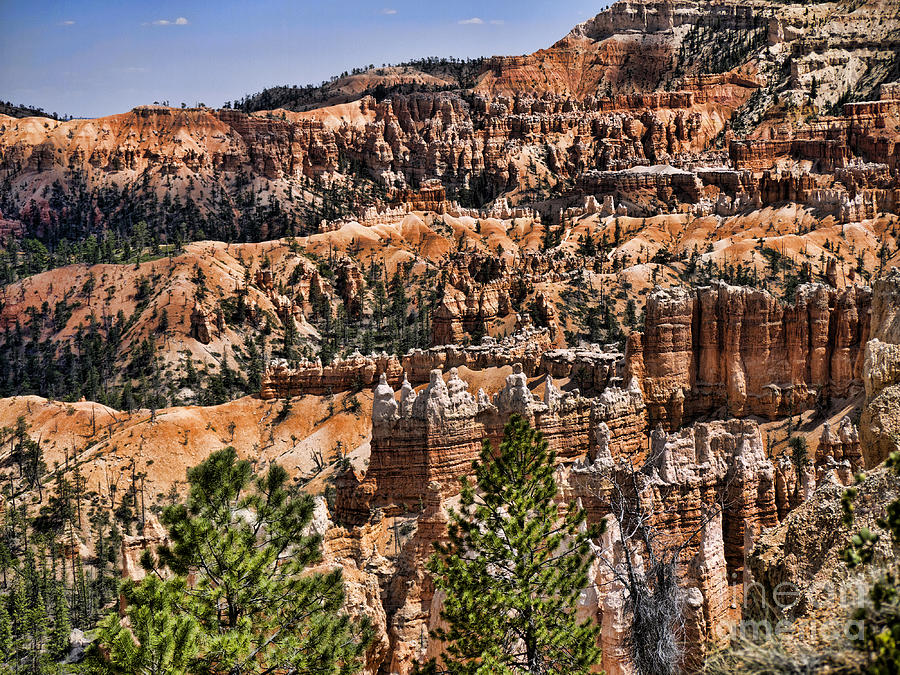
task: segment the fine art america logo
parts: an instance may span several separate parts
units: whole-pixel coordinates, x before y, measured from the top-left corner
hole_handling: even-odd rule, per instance
[[[847,640],[855,642],[865,638],[865,621],[853,618],[854,610],[867,604],[869,587],[864,581],[848,582],[839,586],[828,582],[816,590],[814,598],[804,593],[799,585],[785,580],[770,589],[753,581],[745,588],[742,614],[745,618],[732,627],[732,636],[756,642],[779,637],[788,634],[811,641],[824,640],[830,641]],[[833,621],[794,622],[795,609],[805,614],[819,610],[825,610],[834,617]]]

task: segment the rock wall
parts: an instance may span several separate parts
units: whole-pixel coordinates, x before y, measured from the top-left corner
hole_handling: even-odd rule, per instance
[[[418,384],[429,381],[431,371],[435,369],[447,370],[454,367],[464,367],[475,370],[507,366],[520,362],[525,373],[531,378],[541,373],[542,355],[552,347],[550,332],[545,328],[526,327],[510,336],[500,339],[486,337],[482,339],[481,344],[465,347],[448,344],[424,350],[411,350],[403,359],[403,368],[411,382]]]
[[[895,132],[898,126],[897,118],[900,102],[894,99],[845,104],[842,117],[828,118],[819,123],[813,123],[783,137],[774,139],[735,139],[729,143],[729,156],[735,168],[759,171],[773,168],[780,159],[801,159],[813,162],[820,171],[832,172],[849,166],[854,157],[861,157],[867,161],[885,165],[890,169],[896,169],[900,160],[900,146],[897,142]]]
[[[421,512],[413,519],[386,518],[381,510],[375,510],[368,521],[350,529],[334,525],[325,533],[323,556],[326,565],[340,565],[343,571],[348,596],[346,605],[352,616],[367,615],[372,622],[375,634],[364,660],[364,673],[373,675],[386,672],[403,675],[413,672],[415,664],[440,655],[442,644],[430,638],[429,631],[439,624],[442,596],[437,592],[432,578],[425,568],[425,563],[433,552],[435,543],[446,540],[447,532],[446,505],[437,486],[431,485],[423,496]]]
[[[452,254],[447,274],[444,294],[432,317],[432,344],[463,344],[474,335],[495,333],[508,330],[512,322],[518,328],[530,319],[524,312],[524,307],[533,299],[534,317],[539,326],[549,328],[551,340],[558,343],[562,335],[562,329],[554,305],[536,286],[541,283],[559,282],[581,272],[582,259],[571,254],[561,256],[547,252],[518,254],[512,259],[476,252],[465,251]]]
[[[545,400],[537,401],[528,388],[526,376],[520,364],[516,364],[503,389],[491,399],[481,390],[473,396],[453,368],[446,384],[440,370],[432,370],[427,388],[417,394],[408,380],[403,382],[398,401],[385,376],[376,388],[373,406],[373,427],[369,465],[364,476],[349,472],[342,474],[337,483],[338,512],[342,522],[361,522],[372,507],[380,507],[393,514],[420,510],[428,485],[437,485],[445,496],[459,491],[459,478],[470,470],[472,461],[478,458],[483,438],[497,446],[502,438],[504,426],[513,413],[521,415],[542,433],[559,458],[566,461],[597,452],[609,452],[616,456],[641,457],[646,448],[646,412],[640,392],[635,386],[628,389],[609,387],[596,399],[582,397],[578,392],[564,393],[558,390],[548,377]]]
[[[816,484],[820,484],[828,480],[833,480],[843,485],[850,485],[855,475],[863,468],[862,455],[858,429],[848,417],[844,417],[837,429],[832,429],[830,424],[826,421],[823,426],[815,454]]]
[[[864,346],[868,338],[871,289],[854,285],[840,291],[818,284],[800,286],[793,304],[782,303],[766,291],[720,284],[691,291],[683,288],[656,290],[647,299],[645,332],[629,335],[626,353],[626,377],[634,377],[641,385],[652,421],[676,428],[685,421],[724,408],[729,416],[742,417],[753,414],[771,419],[814,407],[817,396],[847,396],[862,385]]]
[[[578,187],[586,194],[607,194],[611,193],[628,194],[643,191],[653,194],[660,199],[667,202],[674,197],[683,202],[695,202],[699,200],[701,184],[698,178],[694,173],[669,166],[637,166],[632,168],[618,171],[587,172],[580,177]]]
[[[483,332],[487,323],[495,319],[503,319],[514,313],[508,290],[501,283],[484,287],[470,286],[467,292],[451,287],[446,288],[444,296],[432,315],[432,345],[461,344],[465,342],[469,334]]]
[[[832,362],[850,332],[849,306],[857,310],[869,291],[853,287],[843,293],[815,285],[799,290],[796,304],[783,306],[765,293],[724,286],[697,291],[655,291],[647,324],[655,345],[669,345],[668,356],[629,352],[625,375],[633,375],[638,365],[646,369],[643,395],[635,378],[627,389],[616,386],[618,355],[595,350],[546,350],[538,364],[548,373],[544,401],[531,395],[523,367],[515,366],[504,387],[491,400],[481,390],[475,395],[453,369],[446,383],[440,370],[431,371],[429,385],[418,394],[407,380],[402,383],[398,397],[385,376],[375,389],[370,463],[365,473],[346,471],[336,478],[335,515],[340,522],[365,529],[384,518],[418,523],[414,534],[403,543],[389,571],[382,571],[382,600],[390,649],[385,659],[392,672],[407,673],[409,660],[438,654],[441,646],[427,639],[428,630],[439,624],[440,598],[423,567],[432,542],[445,535],[444,504],[457,493],[460,476],[467,474],[485,439],[496,445],[511,414],[521,414],[542,432],[560,459],[560,499],[578,499],[594,523],[606,518],[610,526],[596,546],[590,585],[580,598],[579,615],[600,622],[606,672],[631,673],[627,634],[630,619],[624,587],[610,570],[622,565],[624,550],[617,534],[635,523],[612,521],[615,485],[645,514],[660,550],[680,550],[677,568],[685,599],[686,668],[701,662],[707,644],[723,637],[737,619],[747,577],[748,559],[759,536],[812,494],[817,483],[845,482],[860,463],[860,440],[850,420],[822,431],[814,465],[796,486],[796,471],[789,461],[770,462],[757,422],[740,419],[695,424],[670,434],[658,427],[647,445],[648,413],[644,401],[662,371],[676,381],[699,363],[719,362],[694,350],[730,347],[741,353],[740,338],[711,342],[695,331],[705,307],[739,307],[736,315],[758,327],[764,316],[771,318],[766,333],[780,337],[752,352],[785,359],[787,345],[807,345],[816,358],[804,355],[806,373],[818,372],[811,364]],[[596,398],[586,398],[575,392],[564,394],[553,385],[553,373],[570,378],[579,366],[606,383]],[[823,326],[834,332],[835,340],[816,338]],[[683,417],[694,403],[689,392],[682,403]],[[631,542],[638,557],[642,557],[641,544]]]
[[[775,500],[775,469],[768,459],[758,425],[753,421],[731,420],[723,422],[700,423],[671,435],[659,430],[653,433],[649,455],[642,467],[626,466],[607,453],[576,462],[566,476],[567,495],[582,500],[591,521],[607,520],[608,530],[594,553],[609,563],[597,565],[592,591],[596,604],[584,611],[602,624],[605,668],[608,672],[630,672],[625,630],[629,623],[621,585],[608,570],[622,567],[626,545],[631,550],[633,561],[650,559],[639,533],[624,543],[619,536],[622,530],[633,533],[639,513],[654,543],[657,559],[668,559],[678,549],[678,573],[686,595],[686,636],[695,636],[687,642],[687,661],[697,663],[707,642],[722,638],[737,617],[732,605],[740,602],[746,559],[755,538],[764,529],[779,522]],[[617,520],[620,513],[629,513],[624,523]]]
[[[428,637],[429,630],[440,624],[441,597],[423,566],[435,543],[446,536],[446,503],[452,499],[460,476],[467,474],[484,438],[496,443],[504,420],[514,412],[525,415],[546,437],[561,459],[558,475],[562,500],[576,499],[586,508],[590,522],[608,521],[606,533],[594,544],[590,583],[579,599],[578,617],[595,619],[601,626],[604,671],[624,675],[633,673],[627,637],[630,618],[624,586],[613,570],[622,570],[627,546],[640,572],[647,557],[639,536],[622,543],[620,533],[634,527],[627,514],[622,522],[614,517],[615,494],[624,495],[628,514],[644,513],[658,556],[679,550],[677,570],[685,602],[685,666],[690,669],[700,662],[708,645],[724,637],[737,620],[747,576],[747,561],[760,534],[780,521],[778,485],[793,468],[779,470],[769,461],[758,423],[746,419],[699,423],[669,435],[659,428],[651,436],[649,452],[631,456],[622,449],[622,436],[611,430],[623,415],[617,404],[640,406],[640,392],[609,388],[587,407],[578,395],[563,396],[551,384],[544,402],[535,401],[527,388],[524,374],[518,367],[491,402],[480,392],[474,397],[455,372],[446,383],[436,370],[427,389],[417,395],[406,382],[398,398],[384,379],[375,390],[371,462],[365,475],[345,471],[337,480],[336,515],[341,522],[358,524],[343,535],[354,543],[355,568],[367,561],[366,569],[380,579],[381,594],[372,616],[383,619],[389,647],[383,657],[381,669],[406,675],[413,661],[439,655],[442,646]],[[854,445],[843,424],[831,452]],[[415,523],[412,534],[402,538],[397,523]],[[392,546],[390,521],[398,543]],[[393,548],[395,556],[382,557]]]
[[[500,340],[487,337],[477,346],[442,345],[425,350],[417,349],[408,352],[402,359],[385,354],[366,356],[355,353],[344,359],[336,357],[330,364],[324,365],[319,361],[302,361],[292,367],[285,359],[272,360],[264,373],[260,394],[261,399],[283,398],[307,394],[326,395],[375,385],[382,373],[393,386],[400,386],[405,376],[413,385],[428,382],[432,370],[465,367],[479,370],[521,363],[529,378],[537,375],[540,370],[542,355],[552,346],[548,329],[527,328]]]
[[[335,358],[329,365],[323,365],[318,359],[314,362],[302,361],[295,367],[291,367],[285,359],[275,359],[270,362],[263,376],[260,395],[263,400],[278,398],[286,398],[308,394],[319,395],[328,395],[372,385],[383,374],[395,381],[399,381],[403,372],[399,359],[392,355],[363,356],[356,353],[345,359]]]
[[[386,185],[415,184],[437,178],[446,187],[466,189],[479,180],[494,197],[517,186],[520,178],[516,158],[529,145],[549,149],[548,168],[559,175],[576,176],[587,168],[620,169],[636,165],[665,162],[680,153],[700,153],[723,127],[725,115],[701,116],[709,103],[699,92],[620,100],[489,96],[441,92],[394,96],[379,103],[369,96],[351,104],[356,110],[353,123],[331,127],[313,113],[247,114],[234,110],[178,109],[145,105],[122,115],[44,125],[36,118],[9,121],[0,134],[0,165],[10,180],[11,200],[24,212],[34,200],[35,216],[47,226],[53,219],[46,195],[34,179],[39,174],[50,183],[71,166],[84,167],[84,188],[136,185],[135,175],[170,180],[182,197],[191,195],[191,182],[220,189],[229,202],[238,198],[230,177],[241,173],[286,186],[293,180],[320,177],[327,182],[341,167],[340,159],[350,160]],[[392,207],[398,215],[414,207],[452,211],[437,187],[426,183],[424,191],[397,193],[411,202]],[[285,212],[296,212],[293,195],[280,203]],[[730,112],[740,101],[712,105]],[[500,209],[512,217],[530,210]],[[200,200],[198,207],[214,209],[219,205]]]
[[[865,353],[864,376],[866,399],[860,421],[860,438],[866,468],[871,468],[883,462],[891,453],[900,449],[900,272],[893,267],[890,273],[874,282],[872,308],[872,339],[866,344]]]
[[[845,492],[844,486],[829,481],[825,483],[778,525],[757,538],[747,561],[749,576],[745,604],[744,619],[751,621],[768,620],[773,627],[780,620],[791,621],[799,617],[810,616],[826,631],[817,634],[829,636],[832,628],[844,632],[849,604],[863,600],[871,582],[872,569],[895,560],[898,552],[891,544],[890,537],[881,537],[875,547],[874,566],[861,566],[854,570],[848,569],[841,556],[854,533],[865,526],[877,531],[876,519],[884,517],[886,506],[900,494],[900,479],[891,471],[880,468],[866,474],[864,481],[857,486],[857,496],[854,502],[854,523],[850,528],[843,524],[841,499]],[[791,602],[784,602],[777,589],[783,592],[786,587],[795,593]]]
[[[598,345],[591,345],[590,348],[556,349],[544,352],[541,356],[540,371],[556,378],[568,378],[583,391],[592,390],[600,392],[610,385],[621,386],[624,372],[624,355],[618,351],[603,349]]]

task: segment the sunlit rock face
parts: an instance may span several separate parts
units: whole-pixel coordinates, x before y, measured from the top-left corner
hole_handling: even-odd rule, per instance
[[[641,537],[620,538],[621,531],[635,532],[637,513],[644,513],[643,522],[653,542],[655,556],[669,555],[679,549],[677,569],[684,595],[685,631],[691,639],[685,653],[685,663],[700,663],[706,642],[723,638],[739,615],[735,612],[743,590],[745,561],[759,532],[779,522],[776,504],[776,469],[768,459],[757,422],[733,419],[725,422],[698,423],[671,435],[658,428],[653,434],[647,459],[641,466],[616,460],[607,453],[581,459],[563,473],[566,494],[580,501],[592,522],[607,521],[607,532],[594,550],[603,563],[596,564],[594,580],[581,611],[597,620],[603,628],[604,668],[611,672],[632,673],[629,663],[627,607],[622,598],[623,580],[610,570],[625,570],[627,545],[634,568],[641,574],[648,554]]]
[[[681,288],[656,290],[647,301],[646,331],[629,337],[627,362],[629,372],[641,384],[652,419],[676,429],[682,422],[724,407],[731,416],[757,415],[771,419],[812,408],[819,396],[843,397],[861,389],[872,294],[868,287],[850,286],[840,291],[817,283],[799,286],[794,303],[783,303],[766,291],[720,283],[692,291]]]
[[[578,392],[562,392],[548,379],[543,402],[530,392],[524,368],[516,363],[503,386],[492,399],[480,390],[474,396],[453,367],[446,382],[440,369],[432,370],[428,386],[418,392],[404,379],[398,400],[385,375],[375,389],[372,417],[372,438],[369,464],[364,476],[349,471],[341,476],[338,485],[338,502],[347,508],[341,517],[349,522],[359,521],[371,506],[386,508],[388,513],[418,510],[429,485],[437,485],[444,495],[452,495],[459,491],[459,478],[470,471],[485,439],[496,447],[502,439],[504,426],[514,414],[521,416],[542,433],[560,460],[569,461],[579,457],[596,455],[599,447],[617,457],[641,457],[646,448],[646,411],[640,390],[634,384],[628,388],[608,387],[596,398],[586,398]]]
[[[900,350],[900,287],[900,273],[893,267],[890,273],[875,282],[872,315],[872,339],[866,344],[864,370],[866,400],[860,420],[860,444],[866,468],[872,468],[881,463],[893,452],[900,449]]]

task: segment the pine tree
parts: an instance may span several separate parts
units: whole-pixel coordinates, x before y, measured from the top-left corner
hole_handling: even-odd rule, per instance
[[[801,436],[791,435],[788,442],[791,452],[791,457],[795,470],[795,499],[799,500],[799,496],[801,492],[802,482],[804,472],[809,463],[806,437]]]
[[[7,597],[0,595],[0,656],[0,663],[4,663],[12,656],[13,648],[12,622],[7,607]]]
[[[16,578],[11,595],[10,606],[10,614],[13,626],[14,648],[15,652],[21,649],[27,630],[27,602],[24,588],[20,578]]]
[[[27,612],[27,629],[30,639],[28,647],[28,653],[29,671],[35,675],[40,675],[42,670],[43,652],[44,643],[46,635],[47,619],[46,607],[43,600],[42,594],[38,593],[35,599]]]
[[[178,604],[185,602],[186,592],[183,580],[178,578],[165,582],[151,574],[138,584],[124,583],[123,592],[128,605],[129,628],[124,627],[115,612],[103,619],[98,636],[101,643],[109,647],[109,664],[114,673],[145,675],[183,675],[188,672],[192,660],[200,647],[198,623],[191,615],[178,611]]]
[[[58,657],[63,657],[68,650],[71,627],[68,604],[65,595],[65,590],[64,586],[60,581],[54,584],[55,590],[53,599],[54,609],[54,619],[53,628],[50,636],[49,649],[51,655]]]
[[[168,529],[172,546],[159,549],[159,561],[182,579],[193,572],[195,577],[185,609],[198,623],[203,651],[190,672],[194,673],[264,673],[276,672],[332,674],[355,672],[371,632],[366,622],[356,626],[342,610],[344,593],[341,569],[326,573],[310,573],[306,568],[321,561],[321,537],[303,535],[314,512],[314,500],[291,485],[285,469],[274,464],[265,476],[253,477],[249,461],[238,461],[235,450],[229,446],[187,472],[190,489],[187,503],[167,507],[161,519]],[[142,562],[150,571],[157,563],[149,554]]]
[[[442,658],[449,673],[589,673],[601,656],[597,643],[599,626],[576,620],[575,609],[578,596],[587,585],[587,571],[590,563],[589,538],[596,533],[585,527],[585,512],[571,504],[563,513],[556,501],[555,458],[542,435],[519,416],[512,416],[497,454],[485,439],[479,461],[474,463],[475,485],[463,478],[460,512],[450,512],[449,543],[440,545],[427,564],[437,587],[447,593],[441,615],[447,627],[436,630],[432,636],[447,643]]]
[[[2,580],[4,588],[8,586],[8,580],[7,573],[13,566],[13,556],[5,541],[0,541],[0,574],[2,574]]]

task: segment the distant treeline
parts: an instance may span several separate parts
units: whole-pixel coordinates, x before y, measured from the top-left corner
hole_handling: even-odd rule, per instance
[[[475,79],[480,72],[484,61],[483,57],[468,59],[433,56],[397,64],[383,64],[379,67],[373,64],[345,71],[322,82],[318,85],[310,84],[304,86],[285,85],[268,88],[237,100],[225,102],[224,107],[251,112],[280,108],[301,111],[341,98],[341,94],[333,89],[332,85],[342,78],[371,72],[377,76],[379,69],[402,68],[450,80],[453,84],[451,88],[467,89],[474,85]],[[363,96],[379,94],[376,98],[381,98],[392,93],[402,93],[381,85],[375,85],[355,95],[345,94],[344,100],[355,100]],[[425,85],[399,85],[403,92],[438,89]]]
[[[67,121],[73,119],[71,115],[64,115],[60,116],[57,112],[48,113],[39,107],[33,107],[22,104],[14,104],[9,101],[0,101],[0,114],[2,114],[17,118],[32,117],[43,117],[61,121]]]

